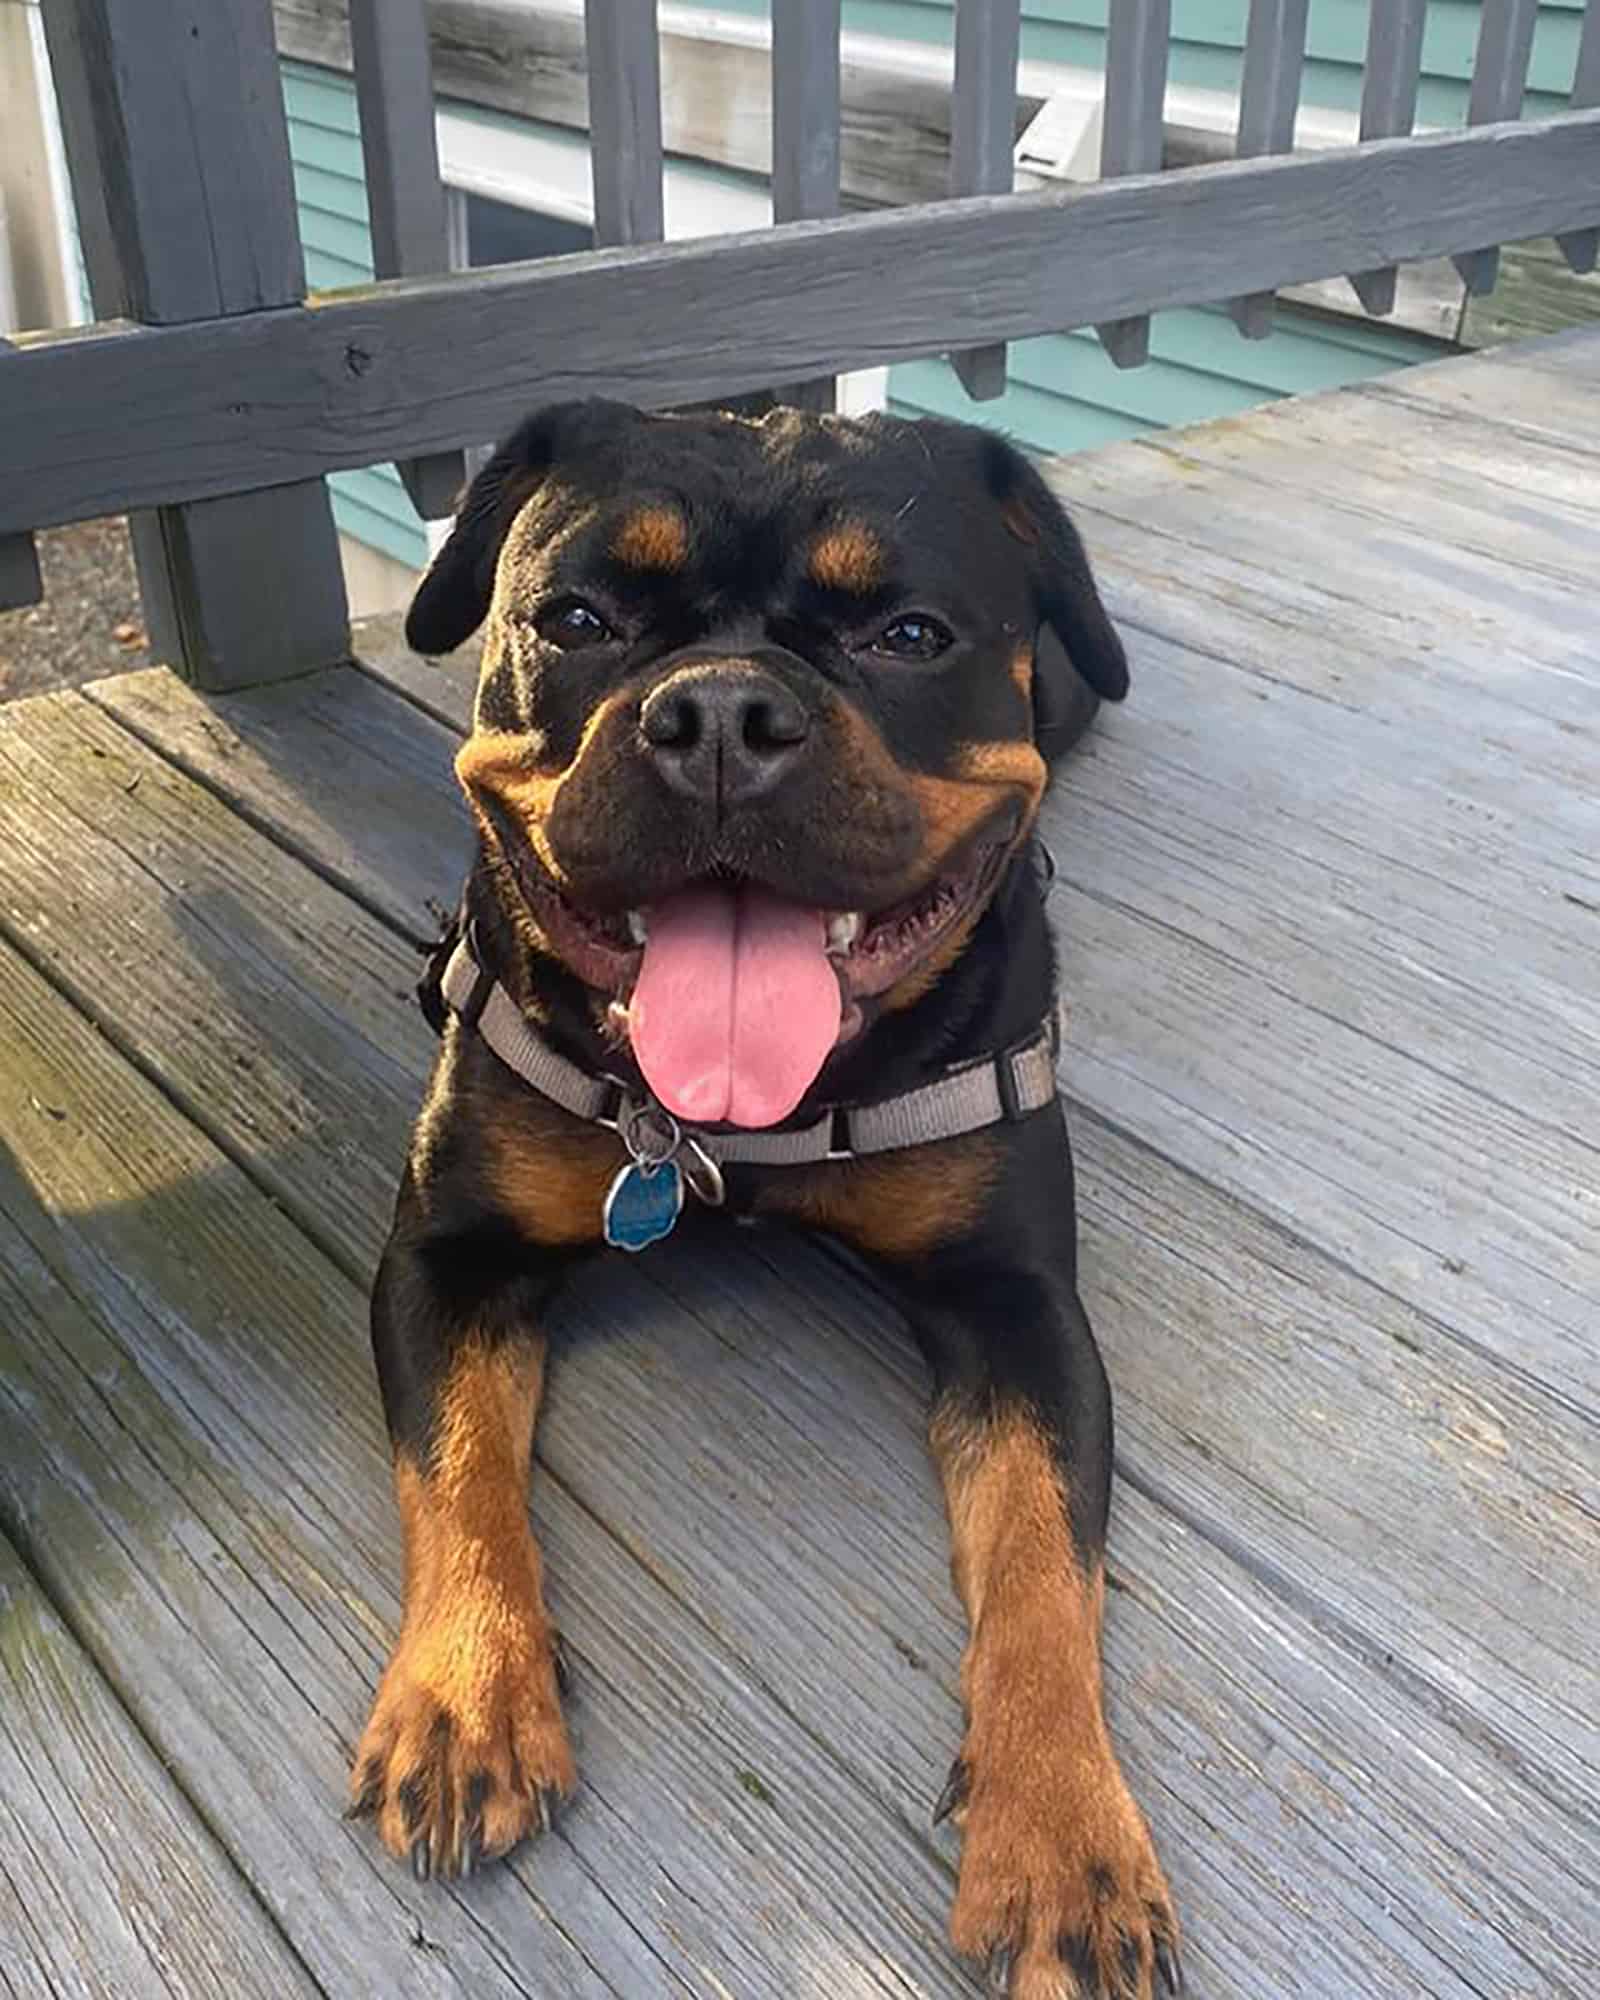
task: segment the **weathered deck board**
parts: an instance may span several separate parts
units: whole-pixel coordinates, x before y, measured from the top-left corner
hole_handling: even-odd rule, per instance
[[[1452,405],[1448,370],[1078,462],[1065,472],[1134,643],[1136,691],[1075,758],[1050,817],[1061,877],[1087,1294],[1119,1394],[1120,1466],[1108,1648],[1115,1719],[1185,1904],[1196,1989],[1240,2000],[1579,1999],[1599,1980],[1600,1459],[1592,1330],[1600,933],[1585,899],[1595,848],[1596,660],[1581,618],[1596,444],[1577,424],[1600,354],[1567,342],[1504,359],[1500,405],[1476,362]],[[594,1274],[567,1306],[534,1503],[578,1668],[583,1797],[555,1840],[465,1893],[418,1889],[333,1818],[342,1765],[395,1612],[396,1550],[361,1297],[428,1044],[405,1000],[428,897],[454,893],[466,840],[447,764],[469,695],[462,672],[377,655],[367,669],[211,703],[152,673],[0,714],[0,931],[54,982],[0,950],[0,1513],[149,1738],[322,1985],[341,1992],[938,1996],[972,1991],[940,1941],[953,1847],[924,1817],[955,1736],[958,1644],[938,1501],[920,1446],[921,1372],[890,1305],[832,1255],[773,1235],[718,1232]],[[1440,466],[1426,505],[1407,503],[1407,453]]]
[[[288,2000],[320,1991],[243,1884],[226,1851],[212,1838],[67,1630],[12,1546],[0,1535],[0,1993],[26,2000],[40,1993],[81,2000],[157,1991],[173,2000],[211,2000],[221,1989],[244,2000]],[[0,1256],[0,1309],[8,1321],[17,1308],[8,1242]]]

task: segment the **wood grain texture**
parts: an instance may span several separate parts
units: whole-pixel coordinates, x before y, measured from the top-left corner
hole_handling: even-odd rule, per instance
[[[9,1542],[0,1535],[0,1990],[19,1996],[43,1994],[110,2000],[135,1992],[158,1992],[175,2000],[209,2000],[221,1989],[252,2000],[315,1995],[319,1990],[244,1884],[225,1850],[217,1844],[69,1632]],[[0,1253],[0,1294],[10,1294],[6,1257]]]
[[[21,341],[0,374],[0,531],[296,478],[499,434],[534,401],[602,393],[651,404],[694,402],[794,379],[1207,301],[1223,286],[1243,293],[1442,252],[1489,236],[1502,240],[1588,224],[1600,175],[1600,109],[1553,120],[1126,179],[1058,192],[963,200],[688,243],[491,269],[437,282],[398,280],[331,296],[313,309],[245,315],[204,328],[111,330]],[[102,449],[107,421],[122,441],[114,459]]]

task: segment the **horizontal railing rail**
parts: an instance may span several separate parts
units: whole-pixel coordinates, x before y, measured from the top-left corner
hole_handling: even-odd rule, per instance
[[[662,242],[662,100],[655,0],[587,0],[597,233],[611,249],[457,274],[418,269],[444,257],[425,0],[354,0],[351,16],[377,262],[380,282],[297,303],[281,105],[264,110],[258,82],[273,50],[270,0],[43,0],[65,83],[66,132],[99,311],[132,316],[20,340],[0,355],[0,541],[22,589],[32,586],[28,531],[100,513],[160,508],[164,528],[139,540],[142,579],[171,595],[173,647],[199,679],[239,678],[207,655],[205,610],[230,583],[263,601],[258,574],[276,558],[326,571],[333,532],[319,482],[325,473],[393,458],[425,512],[446,512],[460,449],[496,435],[536,402],[596,393],[664,407],[792,385],[821,405],[835,373],[949,352],[975,395],[998,392],[1006,341],[1093,325],[1123,366],[1143,360],[1152,312],[1229,301],[1245,333],[1264,334],[1280,288],[1349,275],[1381,306],[1398,264],[1453,255],[1474,288],[1493,281],[1495,244],[1554,234],[1576,268],[1593,265],[1600,212],[1600,0],[1581,17],[1570,112],[1522,121],[1534,0],[1484,0],[1468,128],[1411,137],[1421,45],[1421,0],[1375,0],[1362,126],[1364,142],[1318,153],[1291,152],[1307,31],[1305,0],[1251,0],[1236,159],[1161,173],[1169,13],[1165,0],[1129,0],[1113,23],[1099,181],[1011,194],[1007,143],[1016,119],[1018,0],[959,0],[951,118],[951,199],[840,217],[839,0],[782,0],[776,11],[771,119],[776,226],[744,235]],[[328,648],[325,601],[313,639],[283,641],[284,672]],[[255,152],[223,153],[232,117],[241,121]],[[198,147],[203,187],[174,178]],[[233,496],[284,496],[266,513]],[[214,229],[230,213],[242,235]]]

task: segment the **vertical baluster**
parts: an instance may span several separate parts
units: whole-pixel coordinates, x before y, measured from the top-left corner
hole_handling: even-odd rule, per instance
[[[441,274],[450,268],[443,193],[437,153],[431,60],[424,0],[350,0],[350,29],[375,270],[379,278]],[[426,518],[448,516],[464,483],[465,463],[460,452],[444,452],[396,463],[416,510]]]
[[[1516,119],[1521,112],[1533,35],[1538,13],[1538,0],[1483,0],[1468,114],[1469,126]],[[1498,273],[1499,249],[1485,248],[1457,255],[1453,260],[1469,294],[1481,294],[1493,289]]]
[[[44,595],[35,541],[29,533],[0,534],[0,610],[20,608],[39,603]],[[0,366],[5,365],[4,356],[10,343],[0,338]]]
[[[585,0],[590,132],[596,243],[606,245],[660,241],[664,233],[660,61],[655,0]]]
[[[775,222],[826,218],[838,213],[840,198],[840,46],[841,0],[772,0],[772,197]],[[835,381],[831,375],[781,387],[782,400],[799,407],[828,412],[835,408]]]
[[[1114,0],[1108,15],[1105,97],[1100,171],[1102,178],[1161,171],[1163,152],[1163,123],[1170,37],[1170,0]],[[1148,358],[1150,319],[1146,314],[1097,326],[1097,337],[1118,368],[1141,366]]]
[[[1236,152],[1240,158],[1253,158],[1292,150],[1305,50],[1308,0],[1250,0]],[[1265,293],[1234,299],[1229,308],[1241,332],[1248,338],[1263,338],[1272,331],[1273,294]]]
[[[961,196],[1010,193],[1013,185],[1013,160],[1016,138],[1016,78],[1020,36],[1020,0],[955,0],[955,59],[951,122],[951,194]],[[970,399],[989,400],[1000,396],[1006,387],[1007,351],[1005,343],[992,343],[952,354],[951,359]]]
[[[1367,45],[1360,129],[1361,141],[1403,136],[1411,133],[1415,120],[1427,0],[1372,0]],[[1367,313],[1384,316],[1394,310],[1398,271],[1392,266],[1351,274],[1350,281]]]
[[[0,535],[0,610],[20,608],[39,603],[43,594],[41,576],[33,537],[25,533]]]
[[[1600,106],[1600,0],[1589,0],[1582,26],[1571,103],[1574,111]],[[1557,240],[1571,268],[1580,273],[1595,269],[1600,248],[1600,226],[1562,234]]]

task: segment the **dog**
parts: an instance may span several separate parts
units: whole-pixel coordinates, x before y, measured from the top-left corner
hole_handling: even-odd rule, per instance
[[[1144,2000],[1180,1990],[1177,1919],[1149,1832],[1118,1765],[1102,1713],[1100,1647],[1113,1427],[1108,1381],[1077,1291],[1073,1170],[1054,1079],[1056,974],[1033,827],[1052,770],[1103,700],[1125,695],[1127,666],[1077,533],[1031,463],[997,436],[960,424],[879,416],[650,414],[592,401],[549,408],[525,421],[477,475],[407,617],[408,643],[437,656],[487,624],[473,726],[456,761],[479,839],[460,914],[423,992],[442,1037],[375,1285],[371,1323],[406,1547],[403,1625],[354,1762],[351,1806],[419,1876],[465,1874],[548,1826],[578,1779],[561,1712],[564,1665],[524,1499],[546,1362],[541,1320],[559,1282],[606,1244],[635,1251],[671,1229],[685,1203],[829,1232],[874,1262],[895,1288],[932,1370],[931,1446],[947,1502],[954,1579],[970,1623],[962,1674],[966,1732],[936,1812],[964,1830],[951,1938],[1010,1995]]]

